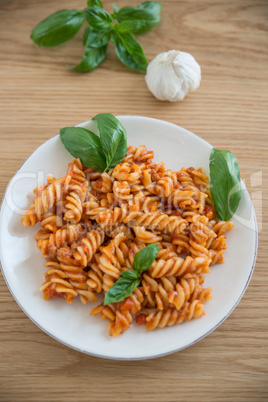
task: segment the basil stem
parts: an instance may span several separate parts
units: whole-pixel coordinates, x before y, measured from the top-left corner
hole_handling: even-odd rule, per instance
[[[229,150],[220,150],[213,148],[210,155],[209,165],[210,171],[210,187],[213,203],[218,216],[222,220],[230,220],[237,209],[241,198],[241,184],[239,166],[236,158]]]
[[[36,25],[31,34],[31,38],[37,45],[49,47],[56,46],[70,39],[78,32],[82,25],[85,20],[85,13],[80,10],[61,10],[46,18],[37,25]]]

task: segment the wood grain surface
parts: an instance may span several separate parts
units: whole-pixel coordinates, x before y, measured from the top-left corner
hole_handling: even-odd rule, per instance
[[[268,274],[267,189],[268,167],[267,160],[268,52],[268,0],[163,0],[162,22],[149,33],[138,37],[149,61],[160,52],[175,49],[191,52],[202,67],[201,87],[182,102],[172,103],[158,101],[149,93],[142,74],[131,72],[116,59],[114,47],[110,45],[107,59],[96,71],[82,75],[69,70],[67,64],[77,64],[83,53],[82,32],[65,44],[55,48],[39,48],[28,38],[32,28],[49,14],[63,8],[83,8],[86,2],[81,0],[0,0],[1,71],[0,124],[1,173],[0,178],[1,198],[9,181],[25,159],[43,142],[59,132],[60,127],[72,125],[89,119],[98,113],[109,112],[118,115],[139,115],[159,118],[179,125],[195,133],[218,148],[229,149],[237,156],[243,178],[255,205],[259,228],[259,245],[257,262],[252,279],[242,300],[226,321],[210,335],[191,347],[166,357],[144,361],[112,361],[84,355],[68,348],[45,334],[26,317],[12,297],[1,274],[0,281],[0,401],[135,401],[264,401],[268,399]],[[116,0],[117,6],[138,5],[139,1]],[[111,12],[113,1],[104,1],[105,8]]]

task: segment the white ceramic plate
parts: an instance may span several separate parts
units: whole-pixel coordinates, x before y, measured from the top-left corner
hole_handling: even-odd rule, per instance
[[[27,209],[31,202],[33,188],[45,183],[48,173],[58,178],[66,175],[67,165],[72,159],[71,155],[66,151],[57,135],[43,144],[28,158],[10,182],[2,204],[0,220],[0,251],[3,274],[11,293],[16,301],[29,318],[45,332],[62,343],[81,352],[101,357],[115,359],[141,359],[157,357],[183,349],[202,339],[223,322],[239,302],[247,287],[253,271],[257,248],[257,230],[254,210],[248,193],[243,184],[242,200],[234,217],[234,229],[226,235],[228,248],[224,255],[226,263],[213,266],[206,278],[205,285],[213,287],[212,301],[205,303],[206,316],[173,327],[146,332],[145,328],[134,323],[128,331],[114,339],[107,334],[107,321],[89,315],[90,311],[97,303],[84,305],[77,299],[70,305],[58,298],[46,302],[39,288],[44,280],[45,269],[33,237],[39,228],[23,228],[21,221],[23,210]],[[178,126],[157,119],[133,116],[123,116],[118,118],[127,130],[129,144],[137,146],[143,144],[155,152],[155,162],[165,161],[167,168],[178,170],[182,167],[203,167],[208,175],[209,156],[212,146],[197,136]],[[90,121],[79,125],[94,131],[97,127]]]

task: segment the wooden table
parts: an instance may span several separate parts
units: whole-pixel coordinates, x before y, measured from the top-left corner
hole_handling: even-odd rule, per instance
[[[81,42],[82,32],[69,42],[56,48],[39,48],[28,39],[32,28],[49,14],[63,8],[84,8],[85,1],[72,0],[45,1],[19,0],[2,0],[0,6],[1,68],[1,132],[0,137],[1,157],[0,164],[1,197],[11,178],[21,164],[38,146],[58,132],[60,127],[72,125],[89,119],[98,113],[109,112],[118,115],[130,114],[159,118],[180,125],[195,133],[218,148],[227,148],[237,156],[242,176],[252,197],[256,210],[259,228],[259,246],[257,262],[253,276],[245,295],[231,316],[216,330],[194,346],[169,356],[147,361],[112,361],[95,358],[69,349],[44,333],[27,318],[13,299],[1,274],[0,283],[1,294],[0,315],[0,397],[0,401],[124,401],[128,400],[157,401],[263,401],[268,399],[268,331],[267,214],[267,161],[268,39],[267,30],[268,4],[266,0],[207,0],[163,1],[162,22],[151,32],[139,37],[149,62],[158,53],[176,48],[192,53],[202,67],[202,81],[199,89],[178,103],[160,102],[149,93],[142,74],[133,72],[121,65],[115,55],[114,47],[110,45],[107,59],[100,68],[89,74],[79,74],[69,70],[65,65],[78,63],[83,51]],[[113,1],[105,1],[105,8],[111,12]],[[130,3],[118,0],[117,4],[120,8]],[[138,5],[139,1],[133,0],[131,5]]]

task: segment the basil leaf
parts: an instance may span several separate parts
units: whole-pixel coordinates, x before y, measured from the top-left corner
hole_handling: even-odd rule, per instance
[[[103,8],[103,5],[101,1],[99,0],[90,0],[87,2],[87,6],[89,7],[93,7],[96,6],[102,8]]]
[[[133,270],[126,270],[121,272],[121,276],[127,279],[133,280],[138,279],[139,279],[139,273],[137,271]]]
[[[130,20],[133,22],[128,26],[132,28],[130,32],[137,34],[140,34],[148,32],[156,25],[160,22],[162,6],[160,2],[146,1],[141,4],[140,6],[136,7],[129,6],[121,8],[119,11],[115,12],[115,18],[120,22]]]
[[[89,7],[85,8],[86,18],[89,25],[95,29],[100,30],[111,28],[111,27],[113,20],[112,16],[102,8],[94,6],[95,7]]]
[[[137,71],[146,72],[147,67],[148,63],[145,56],[142,48],[131,33],[125,33],[119,32],[116,24],[112,33],[111,39],[115,46],[116,52],[121,62],[128,67],[132,69]]]
[[[221,220],[229,220],[235,212],[239,204],[241,197],[241,184],[239,166],[236,158],[230,151],[224,150],[220,150],[213,148],[210,155],[209,167],[210,169],[211,192],[212,198],[217,214]]]
[[[118,13],[119,9],[117,5],[115,5],[114,3],[113,8],[114,13]]]
[[[86,46],[85,52],[81,61],[77,66],[74,67],[70,66],[75,70],[81,72],[88,72],[93,70],[96,68],[105,60],[107,52],[108,45],[104,45],[106,46],[96,48],[90,46]]]
[[[115,283],[108,291],[105,296],[104,305],[111,303],[118,302],[123,300],[130,295],[139,284],[140,282],[139,277],[141,273],[149,268],[153,262],[159,252],[159,248],[157,244],[151,244],[137,252],[134,258],[133,267],[134,270],[129,270],[121,272],[121,276]]]
[[[121,124],[117,118],[111,114],[99,114],[95,116],[92,120],[96,121],[100,134],[100,143],[104,154],[106,158],[106,171],[113,167],[122,161],[126,154],[127,150],[127,136],[125,128]]]
[[[118,32],[125,33],[125,32],[130,33],[136,33],[136,31],[140,26],[140,29],[143,25],[144,24],[140,21],[130,20],[124,20],[126,21],[119,22],[116,24],[116,28]]]
[[[105,296],[104,301],[104,305],[111,303],[119,302],[123,300],[130,295],[131,295],[135,288],[139,285],[140,281],[139,279],[128,279],[122,276],[115,282],[115,283],[108,291]]]
[[[110,39],[111,34],[111,30],[107,29],[102,31],[97,31],[92,28],[93,27],[88,26],[89,29],[84,34],[85,43],[83,43],[87,46],[96,47],[102,47],[108,44]]]
[[[87,25],[84,32],[83,37],[83,44],[85,47],[87,40],[87,39],[92,29],[89,25]]]
[[[56,46],[72,38],[78,31],[82,25],[85,19],[85,15],[83,11],[79,10],[61,10],[51,15],[39,23],[33,30],[30,37],[37,45],[41,46],[45,46],[49,47]]]
[[[140,274],[151,266],[157,255],[159,251],[159,246],[156,244],[151,244],[146,247],[138,251],[135,255],[133,263],[133,269],[139,273]]]
[[[65,127],[60,130],[60,138],[62,142],[65,147],[74,157],[79,158],[84,166],[93,168],[98,171],[103,172],[106,166],[105,158],[102,152],[99,137],[92,132],[84,128],[78,127]]]

